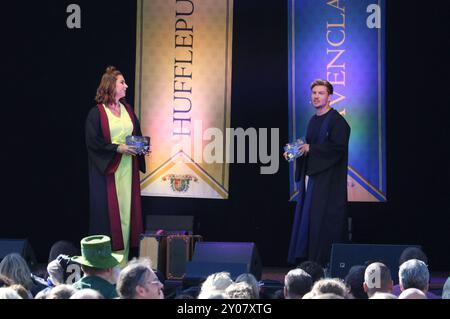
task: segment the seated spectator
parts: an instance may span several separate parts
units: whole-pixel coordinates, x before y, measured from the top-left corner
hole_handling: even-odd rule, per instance
[[[104,299],[103,295],[101,295],[101,293],[97,291],[92,289],[86,288],[87,289],[82,289],[75,292],[70,298],[71,299]]]
[[[102,235],[95,235],[93,236],[86,237],[81,240],[81,248],[82,256],[78,256],[72,257],[72,260],[82,265],[82,270],[84,273],[84,277],[72,285],[77,289],[81,289],[90,288],[98,291],[107,299],[113,299],[118,297],[115,285],[117,281],[117,267],[123,259],[123,255],[112,253],[111,242],[110,237]]]
[[[370,299],[376,292],[391,293],[392,291],[393,283],[390,270],[385,264],[377,262],[369,264],[365,270],[363,288]]]
[[[253,274],[249,273],[245,273],[238,276],[235,281],[237,283],[241,282],[245,282],[251,286],[252,290],[252,299],[259,299],[260,297],[260,287],[259,283]]]
[[[14,284],[14,281],[7,277],[1,274],[0,275],[0,288],[4,287],[8,287]]]
[[[49,286],[53,287],[62,284],[73,284],[77,281],[81,279],[82,276],[81,265],[77,263],[72,261],[68,255],[63,255],[61,254],[54,260],[49,263],[47,267],[47,271],[48,275],[47,282]]]
[[[48,294],[52,291],[50,290],[54,287],[47,287],[47,288],[42,290],[35,295],[37,296],[34,296],[34,299],[47,299]]]
[[[442,299],[450,299],[450,277],[448,277],[443,287],[442,295]]]
[[[200,298],[200,294],[198,299],[229,299],[227,294],[225,293],[227,292],[220,292],[212,290],[213,291],[204,291],[201,296]]]
[[[420,290],[425,293],[428,289],[429,285],[429,279],[430,275],[426,264],[422,261],[416,259],[412,259],[405,262],[400,266],[399,273],[399,283],[401,291],[411,288],[415,288]]]
[[[402,253],[399,259],[399,266],[403,264],[405,262],[412,259],[416,259],[422,261],[426,264],[428,265],[428,259],[426,255],[420,248],[414,247],[407,247]],[[394,286],[393,285],[392,293],[397,296],[399,296],[401,292],[400,286],[399,284]],[[426,291],[427,299],[441,299],[436,295],[429,291]]]
[[[227,272],[220,272],[209,275],[203,283],[201,287],[200,292],[197,299],[210,299],[210,296],[213,295],[225,293],[226,288],[234,282],[230,277],[230,274]]]
[[[302,299],[303,296],[311,290],[313,282],[311,276],[307,272],[299,268],[291,270],[286,274],[284,281],[284,295],[285,299]]]
[[[226,288],[225,292],[229,299],[255,299],[253,295],[252,287],[247,283],[245,282],[241,282],[237,283],[235,282],[230,285]]]
[[[405,248],[399,258],[399,265],[400,265],[409,260],[414,259],[420,260],[424,262],[426,264],[428,264],[428,259],[426,255],[420,248],[414,247],[407,247],[409,248]]]
[[[46,299],[70,299],[70,298],[73,294],[77,292],[77,290],[71,285],[61,284],[51,289],[51,291],[47,294]]]
[[[52,246],[50,250],[48,263],[52,262],[54,260],[60,255],[64,255],[72,257],[72,256],[76,256],[80,254],[80,250],[72,243],[68,241],[64,240],[60,240],[60,241],[55,242]]]
[[[423,291],[416,288],[410,288],[403,290],[398,299],[428,299]]]
[[[152,269],[149,261],[142,259],[140,260],[133,260],[121,271],[117,283],[117,290],[118,294],[121,299],[164,299],[163,288],[164,287]]]
[[[364,282],[364,276],[366,267],[361,265],[356,265],[351,267],[344,281],[347,287],[347,294],[349,299],[368,299],[367,293],[364,290],[363,284]]]
[[[5,276],[14,281],[14,283],[22,285],[25,288],[30,291],[33,296],[34,296],[40,291],[48,287],[43,279],[33,275],[30,270],[25,260],[20,254],[14,253],[10,254],[6,255],[0,263],[0,274]]]
[[[311,261],[305,261],[301,263],[300,263],[298,267],[296,267],[302,269],[305,271],[311,276],[313,283],[313,284],[319,280],[325,278],[325,272],[322,266],[315,262]]]
[[[328,293],[337,294],[335,295],[341,296],[346,299],[347,293],[347,289],[344,283],[341,279],[337,278],[331,279],[326,278],[328,279],[322,279],[316,282],[313,286],[310,295],[313,297],[317,295]]]
[[[31,292],[30,292],[21,285],[17,284],[14,284],[8,287],[10,288],[17,292],[19,296],[23,299],[33,299]]]

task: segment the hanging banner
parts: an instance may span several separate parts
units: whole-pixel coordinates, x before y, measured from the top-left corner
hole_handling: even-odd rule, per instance
[[[141,175],[142,196],[157,196],[228,199],[229,179],[229,168],[225,158],[225,132],[230,126],[231,68],[233,4],[232,0],[172,0],[139,0],[137,22],[136,94],[135,99],[143,133],[151,138],[151,156],[147,158],[147,173]]]
[[[310,102],[310,84],[316,79],[321,78],[330,81],[334,87],[334,92],[332,106],[344,116],[351,128],[349,151],[348,182],[348,201],[379,202],[386,201],[385,126],[385,81],[384,68],[385,46],[384,25],[385,0],[288,0],[289,12],[288,34],[289,50],[289,137],[291,142],[306,135],[306,125],[315,111]],[[290,176],[291,199],[296,199],[297,190],[293,172],[295,167],[291,167]]]

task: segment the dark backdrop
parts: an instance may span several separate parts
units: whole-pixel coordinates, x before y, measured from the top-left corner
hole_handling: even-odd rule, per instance
[[[46,0],[24,4],[10,1],[2,5],[1,33],[2,37],[2,112],[3,134],[1,164],[3,170],[1,238],[28,237],[40,260],[45,262],[51,243],[62,238],[76,243],[87,233],[88,219],[87,159],[84,144],[84,121],[88,111],[94,104],[93,98],[102,72],[110,64],[115,65],[124,73],[129,85],[129,101],[133,102],[134,83],[136,2],[115,0],[79,1]],[[388,202],[380,204],[368,203],[350,203],[349,211],[353,221],[353,242],[360,243],[422,244],[430,258],[432,270],[450,270],[449,163],[449,108],[450,4],[445,0],[429,1],[425,4],[388,0],[387,26],[387,144]],[[288,165],[281,160],[280,171],[274,175],[261,175],[257,164],[235,164],[230,166],[230,200],[208,200],[143,197],[144,214],[182,214],[195,216],[195,231],[209,241],[253,241],[257,243],[264,265],[285,265],[294,208],[288,201]],[[282,0],[234,0],[234,13],[232,97],[232,127],[280,127],[280,145],[287,141],[287,2]],[[74,2],[82,8],[82,30],[69,30],[66,26],[66,6]]]

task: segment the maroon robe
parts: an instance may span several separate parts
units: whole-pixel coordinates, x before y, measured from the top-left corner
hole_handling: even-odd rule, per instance
[[[122,154],[117,153],[118,144],[112,144],[107,116],[103,106],[99,105],[96,107],[92,108],[88,115],[86,122],[86,143],[88,154],[90,209],[90,221],[89,234],[101,234],[110,236],[112,241],[112,249],[115,251],[124,249],[120,217],[114,174],[120,163]],[[145,160],[143,156],[134,156],[132,162],[132,187],[130,233],[130,247],[138,247],[139,243],[139,238],[143,231],[142,211],[141,206],[139,169],[145,173]],[[132,109],[125,101],[120,101],[124,104],[133,124],[133,135],[142,135],[140,128],[139,122]]]

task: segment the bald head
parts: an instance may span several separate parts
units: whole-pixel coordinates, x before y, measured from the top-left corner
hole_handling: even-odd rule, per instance
[[[416,288],[409,288],[405,290],[399,295],[398,299],[427,299],[427,298],[424,292]]]

